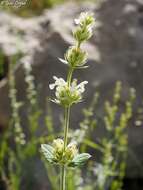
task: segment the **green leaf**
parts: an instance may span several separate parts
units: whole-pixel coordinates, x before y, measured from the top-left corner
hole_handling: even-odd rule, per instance
[[[87,153],[83,153],[81,154],[77,154],[74,158],[70,164],[69,162],[69,166],[72,167],[80,166],[84,165],[86,161],[90,158],[91,158],[91,155]]]
[[[54,158],[54,148],[51,146],[47,144],[42,144],[41,147],[41,149],[44,155],[49,162],[52,163]]]

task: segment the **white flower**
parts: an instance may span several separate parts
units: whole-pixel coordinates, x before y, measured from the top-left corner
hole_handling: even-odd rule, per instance
[[[87,25],[88,26],[89,25],[94,26],[95,23],[94,14],[89,12],[84,12],[82,13],[81,13],[78,19],[75,19],[75,24],[80,25]]]
[[[77,25],[84,21],[88,15],[90,13],[86,12],[82,12],[84,13],[81,13],[78,19],[75,19],[75,24],[77,24]]]
[[[76,87],[78,91],[80,94],[84,92],[85,90],[85,85],[88,84],[88,81],[84,81],[82,82]]]
[[[65,156],[69,159],[67,160],[72,160],[77,153],[78,153],[77,144],[74,140],[73,142],[72,142],[69,144],[68,145],[66,148],[65,152]]]
[[[56,86],[65,87],[63,86],[67,85],[67,81],[66,83],[65,80],[61,78],[57,78],[56,76],[53,77],[55,81],[55,83],[49,85],[49,87],[52,91]]]
[[[58,77],[54,76],[55,83],[49,85],[49,86],[52,91],[55,87],[56,89],[56,93],[55,91],[56,99],[53,101],[55,102],[62,105],[67,106],[69,106],[80,101],[81,101],[82,97],[82,94],[85,90],[85,85],[89,82],[85,81],[84,81],[77,85],[77,80],[73,80],[73,81],[69,87],[68,83],[65,80],[61,78],[56,78]]]

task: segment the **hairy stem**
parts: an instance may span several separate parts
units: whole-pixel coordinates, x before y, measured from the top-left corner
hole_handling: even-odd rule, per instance
[[[65,109],[65,119],[64,132],[64,151],[65,151],[68,141],[68,130],[69,126],[70,112],[70,107],[66,108]]]
[[[64,165],[62,166],[61,167],[61,185],[60,190],[66,190],[66,169]]]
[[[69,107],[65,107],[64,122],[64,153],[66,148],[68,141],[68,131],[69,127],[70,113],[70,105]],[[62,166],[61,175],[61,190],[66,190],[66,169],[65,165]],[[67,78],[68,86],[70,86],[72,78],[73,70],[73,68],[70,68],[69,71]]]
[[[64,131],[64,153],[68,142],[68,130],[69,126],[70,112],[70,107],[66,107],[68,108],[65,108],[65,116]],[[61,180],[62,180],[61,183],[61,190],[66,190],[66,169],[65,165],[62,166],[61,177],[62,175]]]
[[[67,79],[68,86],[70,86],[72,78],[73,70],[72,66],[69,70],[68,74]]]

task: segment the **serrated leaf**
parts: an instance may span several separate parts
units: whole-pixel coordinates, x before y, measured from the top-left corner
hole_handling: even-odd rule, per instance
[[[51,146],[47,144],[42,144],[41,147],[41,149],[46,159],[51,163],[53,162],[54,156],[54,148]]]
[[[67,61],[61,58],[58,58],[61,62],[67,65],[69,63]]]
[[[69,165],[71,167],[82,166],[90,157],[91,159],[91,155],[87,153],[83,153],[81,154],[77,154]]]

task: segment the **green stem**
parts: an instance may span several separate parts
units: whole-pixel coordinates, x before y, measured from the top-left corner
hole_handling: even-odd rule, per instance
[[[62,166],[61,167],[61,185],[60,190],[66,190],[66,169],[64,165]]]
[[[68,142],[68,130],[69,126],[70,112],[70,107],[66,107],[68,108],[65,108],[65,116],[64,131],[64,153]],[[62,166],[61,177],[61,190],[66,190],[66,169],[65,165]]]
[[[77,50],[79,47],[80,49],[81,42],[78,41],[76,45]]]
[[[67,145],[68,139],[68,130],[69,126],[70,112],[70,107],[66,107],[68,108],[65,108],[65,118],[64,131],[64,152],[65,150]]]
[[[72,78],[73,70],[75,70],[71,67],[70,66],[69,72],[67,78],[67,82],[69,87],[70,86]]]
[[[69,127],[70,113],[70,105],[69,107],[65,107],[64,122],[64,153],[66,148],[66,147],[68,143],[68,131]],[[63,190],[66,190],[66,167],[67,166],[63,165],[61,171],[61,188],[59,189]],[[70,68],[69,71],[67,78],[67,82],[69,87],[70,87],[71,81],[72,80],[73,68]]]

